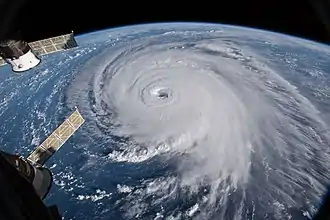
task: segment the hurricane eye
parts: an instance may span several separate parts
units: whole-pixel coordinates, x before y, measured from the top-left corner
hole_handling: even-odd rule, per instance
[[[163,99],[167,99],[168,97],[168,93],[164,92],[160,92],[158,95],[159,98]]]

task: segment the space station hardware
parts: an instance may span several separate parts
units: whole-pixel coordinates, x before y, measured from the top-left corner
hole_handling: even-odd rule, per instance
[[[14,155],[6,153],[7,152],[2,152],[2,156],[12,165],[16,168],[19,172],[28,182],[32,184],[34,189],[38,196],[42,199],[44,199],[51,187],[52,183],[52,175],[49,169],[45,167],[39,166],[34,166],[31,164],[24,158],[18,155]]]
[[[30,69],[36,66],[40,63],[40,59],[34,54],[27,42],[20,40],[15,40],[9,39],[11,40],[4,40],[0,42],[0,55],[3,59],[2,63],[4,63],[4,61],[12,66],[12,70],[15,72],[22,72]]]
[[[0,42],[0,66],[7,64],[7,63],[11,65],[14,72],[22,72],[30,69],[36,66],[40,63],[40,59],[41,55],[44,55],[73,48],[78,46],[72,31],[71,33],[54,37],[36,41],[28,43],[22,40],[18,36],[14,39],[10,39],[4,40]]]
[[[17,155],[13,155],[3,152],[1,154],[10,164],[16,168],[19,172],[28,182],[32,184],[35,191],[40,198],[44,199],[48,193],[51,187],[53,179],[52,174],[49,169],[43,166],[47,160],[57,152],[60,148],[75,132],[85,121],[79,112],[77,108],[55,131],[47,138],[43,141],[41,145],[36,148],[26,159],[21,156]]]
[[[46,161],[56,153],[60,148],[74,133],[84,122],[84,119],[79,112],[77,108],[59,127],[30,154],[27,158],[28,161],[32,164],[40,165],[44,165]]]

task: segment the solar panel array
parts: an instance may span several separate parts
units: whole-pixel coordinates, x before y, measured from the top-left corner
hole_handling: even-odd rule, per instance
[[[28,157],[28,161],[34,164],[37,164],[44,165],[47,160],[55,153],[59,150],[62,145],[67,141],[84,122],[85,121],[84,119],[79,112],[77,108],[58,128],[31,153]]]
[[[61,51],[72,48],[77,46],[77,43],[72,32],[71,34],[67,34],[50,38],[36,41],[28,43],[31,48],[36,55],[38,56],[53,53],[59,51]],[[0,56],[0,66],[5,65],[6,63]]]

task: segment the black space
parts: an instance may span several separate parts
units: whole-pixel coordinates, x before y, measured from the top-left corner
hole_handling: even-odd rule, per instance
[[[143,23],[160,22],[190,21],[222,23],[260,28],[288,34],[314,40],[321,42],[330,43],[330,31],[327,32],[326,24],[328,24],[330,8],[327,4],[328,0],[274,1],[258,1],[254,0],[250,1],[213,1],[209,0],[195,1],[147,1],[143,2],[137,1],[106,1],[102,0],[84,1],[60,0],[54,1],[42,0],[0,0],[9,2],[10,4],[26,2],[14,20],[9,21],[10,16],[0,17],[3,21],[0,20],[0,30],[5,31],[7,27],[20,29],[23,36],[27,41],[40,39],[66,33],[72,30],[77,34],[87,33],[96,30],[126,25]],[[16,9],[9,10],[0,4],[0,8],[1,12],[8,13]],[[1,26],[5,20],[11,24]]]
[[[20,30],[23,38],[28,42],[67,33],[72,30],[77,34],[87,33],[92,31],[114,27],[144,23],[185,21],[194,22],[208,22],[228,24],[252,27],[284,33],[330,44],[330,0],[297,0],[293,1],[287,0],[206,0],[172,1],[168,0],[140,1],[118,0],[114,1],[104,0],[87,0],[83,1],[69,0],[0,0],[0,39],[6,39],[16,30]],[[330,190],[318,215],[313,220],[329,219],[330,195]],[[166,98],[167,94],[160,94],[160,98]]]

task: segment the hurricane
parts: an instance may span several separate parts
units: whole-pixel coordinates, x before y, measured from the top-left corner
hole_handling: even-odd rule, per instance
[[[96,220],[219,220],[257,220],[261,219],[300,220],[312,219],[321,204],[330,182],[330,158],[329,143],[330,107],[329,46],[290,36],[260,30],[216,24],[192,23],[162,23],[123,27],[90,33],[76,37],[78,46],[69,50],[41,56],[41,63],[31,70],[18,75],[13,74],[8,65],[0,68],[0,141],[2,150],[26,156],[60,125],[76,107],[86,121],[45,165],[52,171],[54,183],[45,201],[46,204],[57,204],[64,219]]]
[[[90,122],[87,130],[97,138],[104,138],[101,144],[108,145],[108,139],[116,140],[121,143],[118,148],[109,148],[104,154],[109,162],[141,163],[151,160],[170,169],[165,172],[155,166],[163,174],[152,180],[143,179],[127,188],[129,193],[119,204],[126,209],[124,214],[126,218],[142,217],[155,207],[168,215],[158,214],[165,219],[238,219],[288,219],[312,215],[316,209],[312,201],[318,200],[325,191],[326,177],[319,173],[328,173],[330,157],[325,153],[329,143],[325,132],[327,128],[314,105],[291,84],[277,72],[258,59],[258,54],[253,50],[241,47],[228,38],[216,36],[206,37],[200,34],[186,32],[185,34],[173,34],[170,38],[165,34],[155,35],[150,38],[140,38],[109,44],[96,56],[87,62],[70,86],[67,103],[80,106]],[[187,208],[185,212],[171,206],[175,203]]]

